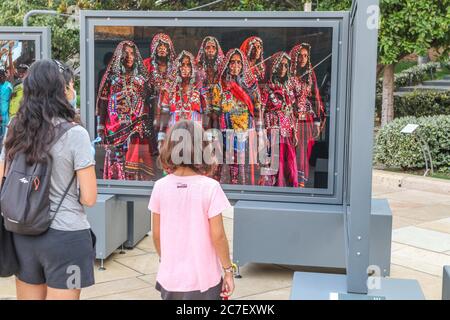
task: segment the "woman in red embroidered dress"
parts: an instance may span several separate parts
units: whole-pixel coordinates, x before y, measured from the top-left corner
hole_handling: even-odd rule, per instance
[[[212,36],[206,36],[203,40],[196,58],[196,65],[199,73],[200,91],[202,98],[205,102],[204,117],[204,129],[220,129],[219,121],[220,111],[216,104],[213,103],[213,88],[219,81],[219,70],[224,58],[224,54],[218,40]]]
[[[262,96],[264,115],[264,123],[270,141],[272,132],[279,135],[279,154],[273,154],[275,150],[271,150],[271,168],[266,168],[266,174],[261,177],[260,184],[269,186],[292,187],[298,187],[298,182],[296,156],[296,147],[297,143],[296,128],[296,121],[294,113],[294,104],[295,100],[294,91],[290,75],[290,58],[288,54],[284,52],[278,52],[272,56],[268,76],[268,82],[262,91]]]
[[[103,179],[134,180],[150,180],[153,174],[149,137],[152,129],[149,119],[149,107],[146,101],[149,93],[148,82],[148,75],[137,46],[131,41],[123,41],[117,47],[100,84],[97,99],[96,107],[98,119],[97,124],[97,133],[101,138],[106,150]]]
[[[160,127],[169,129],[177,122],[181,120],[193,120],[202,123],[201,113],[202,111],[202,105],[200,97],[200,92],[198,88],[197,73],[193,55],[187,51],[182,51],[175,61],[173,69],[171,79],[161,91],[159,102],[159,108],[163,116],[160,118],[167,123]],[[163,140],[165,136],[164,131],[160,131],[159,140]]]
[[[247,180],[245,166],[245,153],[248,150],[251,158],[253,155],[253,150],[249,150],[254,144],[248,140],[256,137],[254,133],[255,123],[256,118],[256,130],[262,133],[261,98],[260,93],[256,79],[251,71],[245,56],[239,49],[230,49],[227,54],[220,72],[220,83],[214,90],[214,96],[213,98],[220,107],[221,111],[220,123],[222,131],[226,136],[227,131],[234,134],[232,145],[224,137],[225,147],[233,151],[233,163],[229,164],[231,184],[246,184]],[[250,159],[251,176],[251,184],[254,184],[254,164],[257,159]]]
[[[150,48],[150,56],[144,60],[144,64],[147,69],[149,76],[149,81],[152,86],[154,86],[157,91],[159,91],[161,87],[165,85],[165,84],[169,78],[171,69],[176,56],[175,50],[171,38],[166,34],[162,33],[158,33],[153,37]]]
[[[149,76],[150,93],[149,100],[149,104],[151,108],[150,119],[156,130],[152,132],[151,141],[152,148],[154,151],[154,155],[156,155],[159,148],[158,147],[156,132],[160,125],[160,116],[158,106],[158,101],[161,90],[167,83],[170,79],[170,75],[176,55],[172,40],[166,33],[158,33],[153,38],[150,47],[150,56],[144,60],[144,64],[147,69]]]
[[[311,64],[310,57],[311,48],[309,44],[302,43],[293,47],[290,53],[291,61],[291,71],[295,95],[298,132],[298,156],[299,186],[304,187],[309,178],[309,160],[312,148],[322,129],[325,123],[325,112],[317,83],[316,76]]]

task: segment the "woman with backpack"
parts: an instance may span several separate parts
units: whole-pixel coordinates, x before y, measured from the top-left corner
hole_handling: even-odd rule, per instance
[[[65,82],[56,62],[49,60],[39,60],[32,65],[23,83],[24,95],[17,115],[9,125],[4,147],[0,157],[0,177],[4,177],[2,181],[1,202],[5,228],[12,233],[20,269],[16,274],[17,298],[38,300],[49,299],[79,299],[82,288],[94,285],[94,265],[95,253],[93,245],[93,236],[83,206],[94,206],[97,192],[94,158],[88,133],[83,127],[74,122],[76,112],[67,99]],[[17,194],[25,190],[23,201],[10,201],[15,190]],[[32,172],[26,176],[20,172]]]

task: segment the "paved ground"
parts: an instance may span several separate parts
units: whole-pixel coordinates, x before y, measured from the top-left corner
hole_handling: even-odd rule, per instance
[[[450,196],[442,193],[404,189],[378,184],[373,184],[373,197],[388,199],[393,213],[392,257],[391,276],[395,278],[417,279],[421,286],[427,299],[441,299],[442,273],[442,265],[450,265]],[[83,291],[82,299],[160,299],[159,294],[154,288],[158,263],[158,259],[150,237],[145,237],[136,248],[123,254],[117,252],[106,261],[106,271],[96,271],[96,285]],[[251,264],[240,269],[243,278],[236,281],[236,291],[233,299],[288,299],[294,271],[284,266],[272,265]],[[5,279],[0,278],[0,299],[15,299],[14,279],[10,278]],[[231,245],[232,241],[232,213],[228,212],[225,218],[225,226]]]

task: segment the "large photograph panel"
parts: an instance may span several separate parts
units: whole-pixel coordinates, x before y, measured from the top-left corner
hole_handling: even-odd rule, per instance
[[[102,141],[96,148],[98,177],[109,180],[134,180],[143,181],[156,180],[165,174],[157,164],[158,150],[168,130],[178,121],[187,119],[199,122],[208,133],[208,140],[223,142],[221,158],[213,176],[223,184],[328,189],[329,131],[332,39],[332,28],[299,27],[295,28],[271,27],[248,28],[244,27],[135,27],[95,26],[95,72],[96,116],[95,123],[97,134]]]

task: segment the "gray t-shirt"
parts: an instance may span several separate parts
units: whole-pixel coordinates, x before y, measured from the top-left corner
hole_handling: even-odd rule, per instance
[[[81,126],[76,126],[67,131],[55,144],[51,149],[50,153],[53,158],[53,164],[51,178],[50,193],[51,211],[54,212],[59,204],[63,195],[76,171],[82,169],[95,165],[95,161],[91,149],[91,144],[88,132]],[[89,229],[90,225],[87,219],[83,206],[79,201],[79,191],[77,179],[75,179],[51,225],[52,229],[67,231],[75,231]],[[5,151],[3,147],[2,150],[0,160],[4,162],[5,156]]]

